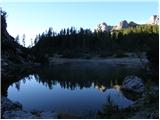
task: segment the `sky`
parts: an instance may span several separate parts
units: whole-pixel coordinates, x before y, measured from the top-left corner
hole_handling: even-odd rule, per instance
[[[32,38],[34,41],[35,36],[44,32],[50,27],[52,27],[54,31],[59,32],[63,28],[67,28],[73,26],[77,28],[77,29],[81,27],[85,28],[89,28],[93,30],[99,23],[105,22],[109,25],[116,25],[119,21],[123,20],[132,21],[139,23],[146,23],[150,16],[158,14],[158,0],[134,0],[130,0],[130,2],[126,0],[121,1],[115,0],[102,0],[98,1],[94,0],[79,0],[76,2],[73,0],[61,0],[53,2],[49,0],[31,0],[25,1],[15,0],[14,2],[10,0],[5,0],[1,5],[3,10],[7,12],[7,29],[10,35],[15,36],[19,35],[21,39],[24,33],[26,36],[26,41],[27,47],[31,42]]]

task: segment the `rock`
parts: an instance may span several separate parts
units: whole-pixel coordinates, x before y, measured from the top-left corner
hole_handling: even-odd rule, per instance
[[[144,91],[144,84],[142,80],[143,79],[138,78],[140,77],[134,76],[127,76],[124,80],[122,84],[122,87],[121,88],[125,90],[131,91],[137,93],[143,93]]]
[[[3,118],[8,119],[25,119],[23,118],[27,119],[30,119],[35,118],[32,114],[28,112],[22,111],[18,110],[20,111],[5,111],[2,116]]]
[[[159,119],[159,112],[157,111],[155,111],[151,113],[149,117],[149,119]]]
[[[54,112],[39,112],[39,111],[33,114],[32,112],[20,110],[15,111],[11,110],[12,111],[5,111],[2,116],[3,118],[8,119],[35,119],[33,118],[40,119],[56,119],[57,118],[57,114]]]
[[[158,15],[154,15],[150,17],[148,22],[147,23],[147,24],[158,25],[159,23],[159,16]]]
[[[1,107],[2,111],[6,111],[15,110],[21,110],[22,109],[22,105],[21,104],[17,102],[13,103],[12,101],[5,97],[2,97],[1,102]]]
[[[110,31],[112,27],[107,25],[105,22],[101,22],[103,23],[98,24],[96,29],[94,30],[97,32],[109,32]]]
[[[128,28],[129,26],[128,22],[125,20],[121,21],[117,24],[117,25],[112,28],[115,30],[119,30],[123,28]]]
[[[40,115],[41,117],[39,118],[44,119],[56,119],[57,118],[57,114],[55,112],[51,112],[47,111],[49,112],[41,112]]]
[[[114,30],[120,30],[124,28],[135,27],[138,25],[138,24],[132,21],[128,23],[126,20],[122,20],[124,21],[120,21],[117,25],[112,28],[112,32]]]
[[[2,114],[2,118],[7,119],[35,119],[33,118],[39,119],[37,118],[42,119],[56,119],[57,117],[57,113],[53,112],[51,112],[47,111],[49,112],[42,111],[44,112],[36,111],[25,111],[22,109],[22,105],[18,102],[13,102],[7,98],[2,96],[1,105]]]
[[[16,101],[15,103],[14,101],[15,106],[21,109],[22,109],[22,104]]]

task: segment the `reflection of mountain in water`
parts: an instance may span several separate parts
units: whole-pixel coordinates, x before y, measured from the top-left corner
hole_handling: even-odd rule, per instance
[[[125,95],[120,91],[119,86],[117,86],[111,89],[107,89],[106,93],[107,99],[108,100],[106,104],[110,104],[110,102],[114,105],[119,107],[120,108],[124,108],[128,107],[128,106],[133,104],[134,102],[130,100],[123,96]]]

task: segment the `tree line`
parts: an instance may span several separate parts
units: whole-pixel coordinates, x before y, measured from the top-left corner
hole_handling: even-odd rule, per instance
[[[47,32],[45,32],[40,35],[40,34],[35,38],[34,43],[35,45],[30,49],[36,54],[41,54],[49,56],[53,56],[55,54],[60,54],[65,57],[80,57],[88,54],[93,55],[98,55],[102,57],[111,56],[114,54],[121,54],[127,52],[144,52],[150,49],[151,44],[153,44],[158,45],[159,31],[158,25],[139,25],[133,28],[128,28],[120,30],[117,30],[109,32],[101,32],[103,31],[98,32],[94,31],[93,33],[90,29],[85,29],[81,28],[77,30],[73,27],[65,29],[62,29],[59,33],[55,33],[51,27]]]

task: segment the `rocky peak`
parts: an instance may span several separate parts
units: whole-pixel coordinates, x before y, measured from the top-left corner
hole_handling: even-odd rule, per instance
[[[129,27],[134,27],[138,24],[132,21],[130,22],[129,23]]]
[[[159,23],[159,16],[157,15],[153,15],[148,19],[150,20],[146,23],[151,24],[152,24],[155,25],[153,24],[158,25]]]
[[[101,22],[103,23],[98,24],[96,29],[95,29],[97,32],[102,31],[100,32],[108,31],[106,32],[110,31],[111,27],[112,26],[108,26],[105,22]]]
[[[123,28],[128,28],[129,25],[127,21],[125,20],[121,21],[117,24],[117,25],[112,28],[115,30],[119,30]]]
[[[132,21],[128,23],[126,20],[122,20],[124,21],[120,21],[117,25],[112,28],[112,30],[119,30],[123,28],[125,28],[134,27],[138,24]]]

